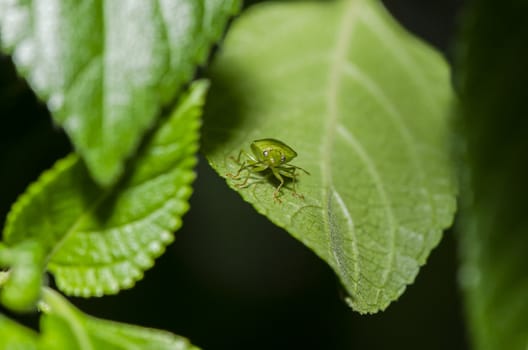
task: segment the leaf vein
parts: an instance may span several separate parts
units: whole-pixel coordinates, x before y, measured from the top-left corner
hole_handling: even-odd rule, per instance
[[[363,23],[368,27],[372,29],[373,33],[377,35],[381,43],[385,44],[392,52],[405,69],[410,77],[414,80],[415,84],[419,87],[419,91],[423,92],[422,95],[426,98],[430,105],[430,110],[434,111],[439,109],[438,103],[426,92],[430,91],[430,86],[428,82],[424,80],[423,75],[418,74],[419,70],[415,69],[417,63],[413,59],[404,48],[404,45],[395,45],[396,41],[391,38],[385,23],[379,20],[379,16],[372,13],[372,10],[368,10],[363,13],[365,17]]]
[[[344,68],[344,72],[363,86],[367,92],[371,94],[374,98],[387,113],[393,123],[403,139],[412,163],[421,184],[421,189],[424,191],[429,203],[429,209],[434,213],[436,212],[435,205],[432,196],[425,183],[426,175],[426,171],[420,166],[419,157],[417,153],[416,147],[414,147],[411,135],[409,130],[403,121],[401,113],[394,104],[394,102],[387,98],[377,82],[370,77],[358,67],[351,62],[347,62]],[[431,215],[431,225],[435,226],[435,216]],[[425,247],[422,245],[421,250]]]
[[[353,148],[365,165],[373,180],[376,189],[379,194],[380,198],[384,205],[385,212],[387,219],[387,223],[390,241],[389,244],[388,258],[389,264],[385,271],[383,271],[383,285],[386,285],[389,275],[394,263],[395,240],[396,236],[395,232],[396,222],[395,216],[393,212],[391,203],[386,192],[379,172],[366,151],[353,134],[342,125],[338,125],[338,132],[349,145]]]
[[[342,19],[337,28],[338,33],[333,55],[332,57],[334,62],[330,66],[328,92],[326,99],[328,111],[328,116],[323,135],[322,146],[322,160],[323,158],[321,173],[324,186],[322,191],[323,215],[330,236],[329,239],[332,243],[329,247],[338,267],[340,268],[342,278],[349,279],[349,274],[346,267],[346,262],[342,262],[341,254],[338,253],[339,247],[339,243],[335,244],[336,240],[331,209],[331,191],[337,192],[333,183],[332,166],[331,162],[333,151],[333,142],[334,136],[338,122],[338,93],[341,83],[341,70],[346,60],[345,58],[352,38],[359,11],[358,7],[362,2],[352,0],[347,3],[347,7],[343,13]],[[359,256],[354,256],[353,259],[358,264],[355,264],[352,279],[357,281],[360,275]],[[358,252],[355,239],[352,243],[352,251],[354,254]],[[352,286],[357,290],[357,283],[352,283]],[[354,236],[353,225],[350,234]]]

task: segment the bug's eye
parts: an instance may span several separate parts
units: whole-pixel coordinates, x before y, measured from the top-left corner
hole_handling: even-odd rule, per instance
[[[269,153],[266,149],[265,151],[263,151],[264,158],[265,157],[267,157]]]
[[[283,154],[281,157],[281,161],[283,164],[286,160],[286,158]]]

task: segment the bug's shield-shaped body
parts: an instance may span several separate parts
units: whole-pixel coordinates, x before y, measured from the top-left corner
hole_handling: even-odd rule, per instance
[[[290,147],[281,141],[271,138],[267,138],[253,141],[250,146],[253,154],[250,154],[241,149],[237,158],[231,157],[240,167],[236,174],[227,174],[228,177],[235,179],[240,179],[241,172],[246,171],[246,175],[241,183],[237,184],[236,187],[241,188],[249,186],[248,182],[249,178],[252,173],[262,172],[269,170],[280,183],[274,192],[273,196],[274,200],[280,203],[279,194],[285,182],[283,176],[292,179],[293,185],[293,194],[298,197],[302,198],[304,197],[296,192],[297,170],[301,170],[307,174],[309,174],[306,170],[288,163],[297,156],[297,153]],[[247,158],[244,160],[240,159],[243,155]]]
[[[297,153],[290,147],[281,141],[274,139],[268,138],[266,139],[256,140],[251,143],[251,150],[258,160],[270,166],[277,166],[280,164],[284,164],[289,162],[297,156]]]

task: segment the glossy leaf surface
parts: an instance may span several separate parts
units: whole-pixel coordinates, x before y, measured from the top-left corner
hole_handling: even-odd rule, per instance
[[[0,0],[0,48],[11,54],[18,69],[41,99],[46,102],[56,122],[64,127],[76,149],[80,153],[97,182],[104,185],[113,184],[123,172],[125,161],[136,149],[146,130],[152,126],[162,107],[174,99],[182,86],[190,80],[197,66],[204,62],[211,46],[219,39],[229,18],[239,9],[240,0],[180,0],[158,1],[131,0],[123,1],[93,0],[68,0],[22,1]]]

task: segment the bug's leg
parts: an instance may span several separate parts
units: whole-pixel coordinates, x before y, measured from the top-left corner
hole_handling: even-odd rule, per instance
[[[240,150],[238,155],[236,159],[232,156],[230,156],[230,160],[231,159],[236,163],[240,165],[240,166],[236,174],[228,173],[227,172],[226,176],[231,178],[236,179],[240,176],[240,173],[244,170],[246,163],[246,161],[241,162],[241,156],[247,153],[243,150]]]
[[[237,157],[236,158],[232,156],[228,157],[231,159],[236,163],[240,165],[244,163],[243,161],[241,164],[241,159],[242,155],[243,155],[253,162],[257,162],[257,159],[252,155],[248,153],[244,150],[240,150]]]
[[[249,165],[244,168],[248,170],[244,179],[242,182],[235,185],[238,188],[243,188],[248,186],[246,185],[252,173],[251,170],[251,165]]]
[[[264,170],[268,168],[265,166],[259,163],[254,163],[256,164],[247,164],[247,165],[243,167],[248,170],[246,175],[243,181],[235,186],[238,188],[244,188],[249,186],[251,184],[247,184],[249,179],[254,172],[259,172]]]
[[[308,171],[300,167],[294,165],[288,164],[283,164],[282,166],[281,164],[281,169],[288,171],[293,171],[293,169],[297,169],[302,171],[308,175],[311,175]]]
[[[236,163],[240,165],[241,164],[240,161],[241,157],[244,152],[243,150],[240,150],[237,157],[236,158],[232,156],[228,157],[231,159]]]
[[[289,167],[301,170],[302,171],[308,175],[310,175],[310,173],[306,170],[300,167],[294,165],[288,164]]]
[[[304,196],[296,191],[297,175],[296,173],[297,167],[291,166],[293,167],[281,168],[280,167],[279,172],[283,175],[292,179],[292,194],[297,197],[303,199],[304,199]]]
[[[233,179],[237,179],[240,175],[241,172],[246,168],[245,164],[245,160],[241,165],[238,170],[235,174],[229,173],[226,174],[226,176]]]
[[[235,185],[236,188],[247,188],[251,186],[255,185],[259,183],[262,183],[266,181],[266,178],[264,177],[251,176],[254,174],[250,174],[248,180],[246,184],[240,183]]]
[[[235,174],[229,173],[226,174],[227,177],[234,179],[238,179],[242,171],[253,165],[257,163],[259,163],[256,158],[252,155],[243,150],[240,150],[240,151],[237,158],[236,158],[232,156],[229,158],[231,159],[236,163],[240,165],[240,167],[238,170]],[[243,154],[247,159],[241,162],[241,158]]]
[[[281,177],[281,173],[280,169],[273,168],[269,168],[271,169],[273,174],[280,182],[279,186],[276,188],[273,194],[273,197],[276,202],[280,203],[282,202],[279,197],[279,194],[281,189],[284,184],[284,180],[282,176]]]
[[[297,177],[297,176],[296,172],[297,168],[293,168],[292,174],[293,190],[293,195],[299,198],[304,199],[304,196],[296,191]]]
[[[252,166],[256,163],[258,163],[255,158],[246,152],[242,150],[241,150],[237,158],[231,157],[230,158],[234,160],[236,163],[240,165],[240,167],[236,173],[235,174],[229,173],[225,175],[227,176],[234,179],[238,179],[242,171],[247,169]],[[250,160],[245,160],[241,162],[240,163],[240,159],[242,155],[245,155]]]

